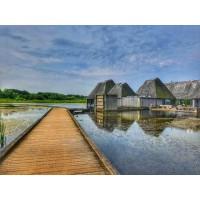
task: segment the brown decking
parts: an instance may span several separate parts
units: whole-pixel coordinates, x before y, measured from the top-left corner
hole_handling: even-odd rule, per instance
[[[47,116],[42,119],[40,123],[17,144],[4,158],[0,163],[0,174],[115,174],[108,169],[112,166],[106,166],[93,147],[88,143],[87,138],[84,137],[84,134],[74,121],[70,113],[63,108],[54,108],[49,112]]]

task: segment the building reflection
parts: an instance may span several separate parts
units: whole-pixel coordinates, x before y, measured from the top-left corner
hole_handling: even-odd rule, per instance
[[[173,115],[167,116],[166,117],[166,113],[156,112],[155,113],[148,111],[129,111],[113,112],[97,111],[99,112],[94,112],[89,114],[89,115],[94,122],[98,127],[99,128],[104,129],[107,131],[112,132],[116,129],[126,132],[131,126],[134,122],[136,122],[144,132],[146,134],[158,137],[169,124],[173,121],[174,117]]]
[[[109,112],[101,111],[103,112],[97,111],[99,112],[90,113],[90,116],[91,118],[99,128],[103,128],[110,132],[113,132],[114,128],[115,129],[121,130],[126,132],[134,122],[134,121],[138,119],[139,115],[139,113],[138,111],[130,112]]]
[[[154,112],[152,111],[144,110],[140,112],[140,116],[138,121],[137,122],[140,127],[141,127],[145,134],[151,135],[157,137],[159,137],[164,130],[165,128],[169,126],[176,116],[176,114],[175,113],[163,112],[157,112],[159,111]]]
[[[147,119],[142,119],[137,122],[140,127],[141,127],[145,134],[151,135],[156,137],[160,136],[162,132],[163,132],[166,127],[168,127],[173,120],[173,118],[145,118]]]

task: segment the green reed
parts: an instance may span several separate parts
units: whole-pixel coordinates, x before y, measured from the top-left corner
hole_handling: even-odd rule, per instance
[[[6,130],[6,126],[4,122],[4,121],[0,115],[0,145],[2,148],[5,144],[6,140],[5,132]]]

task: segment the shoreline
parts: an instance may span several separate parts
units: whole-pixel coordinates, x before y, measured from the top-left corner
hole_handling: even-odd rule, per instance
[[[79,100],[75,101],[66,101],[68,100],[64,101],[58,101],[60,100],[51,101],[46,101],[48,100],[40,101],[41,100],[35,101],[2,101],[0,98],[0,105],[3,104],[26,104],[37,103],[52,104],[60,104],[64,103],[62,104],[66,103],[81,104],[86,104],[86,101]]]

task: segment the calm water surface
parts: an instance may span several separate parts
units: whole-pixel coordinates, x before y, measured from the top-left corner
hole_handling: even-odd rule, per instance
[[[55,106],[67,108],[78,108],[82,109],[86,108],[86,104],[84,103],[64,103],[60,104],[47,104],[50,106]]]
[[[6,126],[6,133],[5,131],[6,139],[6,143],[2,146],[0,143],[0,151],[4,148],[25,130],[29,127],[35,122],[43,115],[47,112],[50,107],[54,107],[75,108],[86,108],[86,104],[80,103],[68,103],[58,104],[38,103],[12,103],[10,104],[0,104],[0,115],[4,122]]]
[[[6,126],[6,133],[5,131],[6,138],[6,142],[1,148],[5,147],[7,145],[19,135],[26,129],[32,125],[35,122],[43,115],[47,112],[49,108],[45,107],[23,106],[19,106],[17,107],[0,107],[0,115],[4,122]]]
[[[176,128],[173,124],[176,119],[183,120],[189,118],[189,116],[184,116],[171,113],[167,113],[144,111],[141,112],[137,111],[130,111],[132,112],[99,113],[81,114],[75,116],[81,125],[96,144],[118,170],[122,174],[200,174],[200,126],[185,128]]]
[[[54,103],[56,104],[50,103],[20,103],[6,104],[2,104],[4,103],[0,104],[0,106],[5,105],[9,106],[7,105],[21,106],[30,106],[28,107],[33,106],[48,106],[53,107],[51,106],[56,107],[71,108],[86,108],[86,104],[84,103]]]

